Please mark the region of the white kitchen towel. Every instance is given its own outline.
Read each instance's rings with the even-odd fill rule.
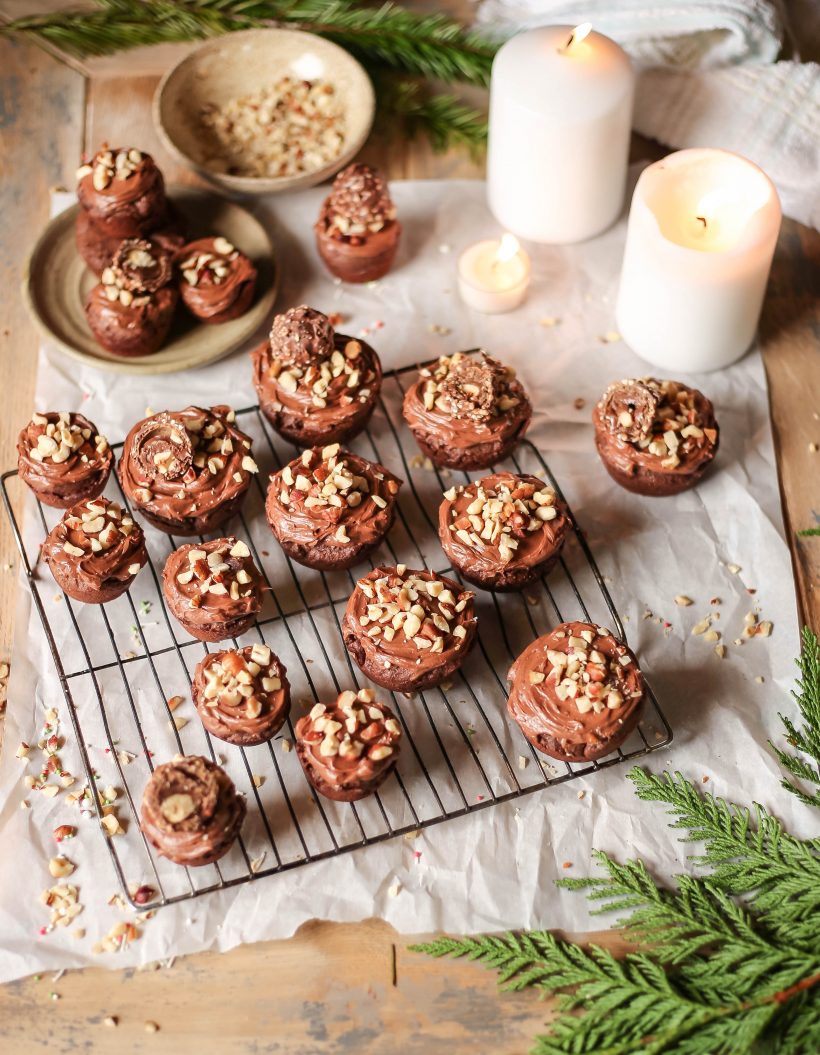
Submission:
[[[674,147],[711,146],[738,152],[761,166],[776,183],[787,215],[820,228],[820,65],[814,62],[776,61],[785,48],[799,49],[790,30],[799,31],[802,18],[789,28],[784,8],[769,0],[695,0],[686,4],[645,0],[497,0],[482,0],[478,12],[478,23],[494,35],[507,35],[514,30],[544,24],[577,24],[590,20],[595,28],[623,45],[640,71],[633,126],[639,133]]]

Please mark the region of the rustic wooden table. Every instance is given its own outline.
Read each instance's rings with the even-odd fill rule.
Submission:
[[[68,973],[55,985],[49,976],[0,987],[0,1051],[15,1053],[87,1051],[140,1053],[281,1052],[309,1055],[383,1050],[407,1054],[524,1053],[550,1011],[533,993],[497,995],[494,975],[468,963],[430,961],[405,951],[410,940],[379,920],[354,925],[310,923],[289,940],[244,947],[227,954],[203,954],[179,960],[171,970],[111,972],[99,969]],[[0,39],[0,68],[3,72],[0,132],[4,222],[0,227],[0,279],[5,290],[5,320],[0,339],[5,398],[0,423],[0,467],[13,465],[16,430],[32,409],[38,340],[17,293],[24,257],[48,216],[50,190],[57,185],[72,186],[80,151],[124,137],[155,155],[172,183],[186,179],[159,145],[150,121],[150,99],[159,74],[180,49],[158,48],[80,65],[60,61],[35,48]],[[820,355],[816,344],[820,325],[820,236],[788,220],[783,228],[761,330],[768,378],[785,520],[794,562],[798,604],[804,620],[820,628],[820,541],[795,539],[795,529],[816,523],[820,457],[809,446],[820,442]],[[482,170],[459,153],[435,157],[423,143],[370,144],[364,155],[393,178],[482,177]],[[0,656],[10,648],[18,576],[7,523],[0,516]],[[13,0],[0,4],[0,16],[49,5]],[[636,140],[635,157],[657,157],[660,147]],[[589,936],[617,951],[620,939],[612,934]],[[158,1022],[160,1032],[145,1033],[145,1020]],[[107,1015],[119,1018],[116,1030],[104,1025]]]

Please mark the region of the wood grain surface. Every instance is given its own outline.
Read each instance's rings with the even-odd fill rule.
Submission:
[[[206,953],[178,960],[170,969],[112,972],[100,969],[24,980],[0,988],[0,1049],[3,1055],[90,1052],[165,1055],[285,1052],[297,1055],[359,1055],[387,1051],[392,1055],[523,1055],[550,1012],[533,991],[498,996],[494,975],[471,963],[433,961],[406,951],[411,939],[378,920],[353,925],[316,922],[303,926],[293,939],[244,947],[225,954]],[[0,228],[0,268],[5,290],[2,353],[4,411],[0,418],[0,467],[13,465],[15,431],[31,409],[36,367],[37,338],[17,294],[21,266],[29,246],[47,217],[49,188],[60,183],[71,185],[80,150],[95,149],[102,140],[119,141],[123,134],[155,155],[171,182],[198,182],[177,169],[159,144],[150,120],[150,100],[160,72],[185,48],[170,46],[66,66],[37,49],[0,40],[2,167],[5,221]],[[818,235],[786,220],[761,327],[786,524],[791,543],[802,614],[820,628],[820,539],[795,540],[794,529],[817,522],[820,499],[820,455],[809,448],[820,441],[820,353],[818,349]],[[362,155],[394,178],[482,177],[483,169],[460,152],[434,156],[425,143],[384,143],[376,137]],[[10,642],[17,576],[0,571],[0,655]],[[0,17],[67,5],[65,0],[0,0]],[[0,567],[14,559],[5,520],[0,515]],[[657,158],[663,149],[636,138],[632,157]],[[587,936],[618,952],[623,948],[617,933]],[[468,6],[466,0],[451,0],[444,6],[461,14]],[[145,1022],[157,1023],[159,1032],[146,1032]]]

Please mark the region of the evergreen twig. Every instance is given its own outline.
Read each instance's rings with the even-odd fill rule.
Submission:
[[[820,525],[812,527],[798,530],[797,535],[801,537],[815,537],[820,536]]]
[[[775,745],[771,745],[782,767],[795,778],[807,784],[813,784],[818,788],[812,795],[786,777],[782,781],[782,786],[807,804],[820,808],[820,646],[817,638],[807,626],[803,631],[803,648],[798,663],[801,675],[793,694],[801,716],[805,724],[799,729],[788,716],[779,715],[785,727],[787,742],[805,757],[782,750]]]

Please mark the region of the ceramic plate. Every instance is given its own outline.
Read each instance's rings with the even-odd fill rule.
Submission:
[[[259,271],[255,299],[247,313],[224,324],[207,325],[197,322],[180,303],[164,347],[153,355],[128,358],[115,356],[98,345],[86,321],[83,304],[97,280],[78,253],[75,242],[75,224],[79,206],[73,206],[52,220],[43,232],[29,258],[24,275],[23,294],[35,322],[45,336],[73,358],[104,370],[140,375],[155,374],[190,369],[220,359],[239,347],[270,319],[275,298],[279,268],[269,236],[257,219],[238,205],[197,190],[176,187],[168,194],[185,219],[189,240],[212,234],[222,235],[248,255]]]

